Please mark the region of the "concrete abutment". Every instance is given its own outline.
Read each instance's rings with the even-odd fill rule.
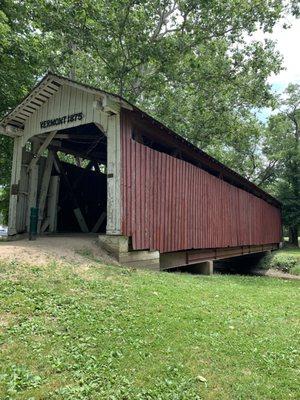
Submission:
[[[101,246],[102,247],[117,259],[118,262],[124,266],[128,266],[132,267],[148,269],[156,271],[160,271],[160,255],[159,251],[139,250],[131,250],[130,247],[129,238],[125,236],[119,235],[99,235],[98,239]]]

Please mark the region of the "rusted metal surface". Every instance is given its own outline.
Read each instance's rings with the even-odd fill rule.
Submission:
[[[267,244],[280,242],[281,236],[281,215],[279,209],[254,195],[230,184],[189,163],[155,150],[132,139],[132,126],[128,113],[123,113],[121,120],[122,209],[122,231],[124,235],[132,237],[132,247],[136,250],[144,249],[157,250],[163,253],[188,249],[203,249]]]

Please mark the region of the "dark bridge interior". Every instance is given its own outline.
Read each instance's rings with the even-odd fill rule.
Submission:
[[[99,232],[103,233],[106,229],[107,189],[106,171],[107,163],[107,137],[100,128],[94,124],[89,124],[58,131],[49,146],[49,150],[56,154],[51,176],[59,176],[59,191],[57,211],[57,232],[91,232],[95,233]],[[44,134],[39,136],[44,139]]]

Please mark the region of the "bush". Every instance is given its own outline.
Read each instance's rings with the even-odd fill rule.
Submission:
[[[297,259],[296,257],[292,255],[276,253],[272,253],[265,256],[262,260],[260,266],[265,269],[272,268],[280,270],[284,272],[290,272],[297,264]]]
[[[297,262],[297,258],[291,255],[279,254],[274,254],[271,261],[271,268],[275,268],[281,270],[285,272],[290,272],[291,269],[296,266]]]

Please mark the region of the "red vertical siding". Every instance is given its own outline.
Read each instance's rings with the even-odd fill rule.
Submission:
[[[281,218],[279,209],[261,199],[218,178],[195,166],[186,162],[154,150],[133,140],[131,134],[132,128],[128,113],[123,113],[121,118],[122,200],[122,230],[124,235],[132,237],[132,244],[134,249],[148,249],[166,252],[197,248],[208,248],[275,243],[281,242]]]

